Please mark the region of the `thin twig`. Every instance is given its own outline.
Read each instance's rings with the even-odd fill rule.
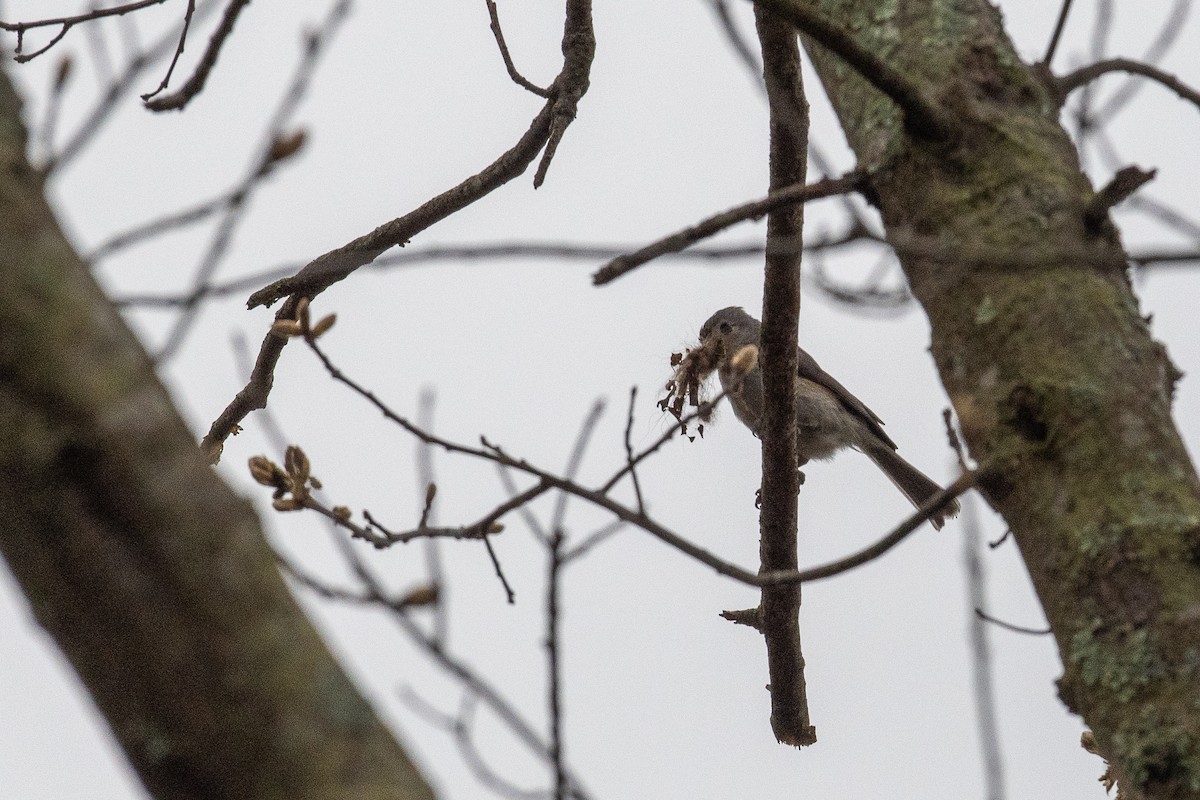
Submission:
[[[644,515],[646,511],[644,499],[635,467],[634,454],[631,439],[634,420],[634,412],[637,394],[637,385],[631,387],[629,407],[627,417],[627,422],[624,435],[624,444],[626,455],[626,463],[634,491],[638,512]]]
[[[587,446],[604,411],[606,404],[603,398],[599,398],[593,404],[581,425],[564,471],[563,476],[569,481],[574,481],[581,466]],[[550,522],[551,539],[550,543],[553,547],[553,537],[559,532],[564,531],[566,510],[570,494],[558,493]]]
[[[994,624],[1004,629],[1017,633],[1042,636],[1043,635],[1049,635],[1053,632],[1049,627],[1043,628],[1034,628],[1016,625],[991,616],[982,611],[979,607],[974,608],[975,615],[981,620]]]
[[[1040,63],[1049,66],[1055,54],[1068,17],[1073,0],[1063,0],[1057,20],[1044,57]]]
[[[1182,32],[1186,29],[1185,22],[1192,5],[1191,0],[1175,0],[1174,5],[1163,21],[1158,34],[1139,60],[1144,63],[1158,65],[1163,57],[1167,54]],[[1117,114],[1134,98],[1145,84],[1134,77],[1126,79],[1094,113],[1092,118],[1102,127]]]
[[[168,84],[180,57],[184,51],[187,37],[192,21],[195,8],[195,0],[188,0],[176,49],[164,76],[159,85],[153,92],[141,95],[144,101],[165,90]]]
[[[490,27],[510,78],[519,86],[542,98],[549,98],[551,94],[548,90],[534,84],[523,77],[517,69],[512,59],[504,37],[498,16],[498,9],[494,0],[485,0],[488,9],[490,20]]]
[[[491,542],[490,537],[486,536],[482,538],[486,551],[493,566],[494,572],[499,580],[506,595],[506,600],[509,605],[515,604],[515,592],[508,581],[501,564]]]
[[[48,175],[66,165],[81,153],[85,148],[104,128],[104,124],[118,108],[120,98],[130,91],[143,71],[166,56],[177,44],[178,32],[170,29],[143,52],[137,50],[131,55],[124,71],[103,90],[90,111],[82,120],[57,155],[50,156],[41,167],[43,174]],[[218,7],[217,0],[202,0],[197,6],[192,23],[200,22]],[[136,44],[133,23],[129,17],[118,17],[121,21],[130,20],[129,24],[123,27],[132,46]]]
[[[385,417],[419,439],[450,452],[490,461],[538,478],[538,491],[550,489],[565,491],[608,511],[619,519],[642,529],[672,547],[728,577],[750,586],[762,587],[824,579],[850,570],[881,556],[913,532],[949,503],[974,485],[983,468],[961,476],[944,489],[932,495],[894,530],[874,544],[856,553],[828,564],[800,571],[788,570],[763,573],[748,570],[726,561],[668,529],[651,518],[614,500],[603,490],[590,489],[541,469],[522,459],[515,458],[483,438],[481,447],[472,447],[448,440],[421,429],[394,411],[374,394],[341,371],[312,340],[305,340],[331,377],[349,388],[376,408]]]
[[[46,52],[65,37],[69,30],[77,24],[89,22],[106,17],[122,15],[152,6],[162,4],[166,0],[139,0],[127,4],[105,8],[94,8],[82,14],[23,22],[11,23],[0,21],[0,30],[7,30],[16,33],[18,38],[15,53],[15,60],[19,63],[24,63]],[[61,26],[60,30],[46,45],[31,53],[26,54],[22,53],[24,33],[29,30],[56,25]]]
[[[568,784],[564,761],[564,748],[562,714],[562,684],[559,642],[561,615],[559,598],[562,561],[561,556],[564,539],[561,529],[555,528],[552,532],[549,551],[546,597],[546,640],[548,679],[548,709],[550,724],[550,737],[549,750],[553,775],[555,800],[566,800]]]
[[[632,253],[617,257],[593,274],[593,284],[603,285],[658,257],[682,250],[701,240],[712,236],[733,225],[747,220],[760,218],[773,210],[853,191],[859,187],[865,178],[865,173],[853,171],[839,178],[822,180],[811,184],[798,184],[773,191],[765,197],[735,207],[661,239]]]
[[[1056,84],[1060,97],[1064,98],[1076,89],[1087,85],[1103,75],[1114,72],[1125,72],[1141,76],[1152,80],[1171,90],[1181,98],[1200,108],[1200,92],[1186,84],[1177,77],[1149,64],[1125,58],[1112,58],[1088,65],[1058,78]]]
[[[153,111],[180,110],[202,91],[212,70],[216,63],[221,49],[229,37],[240,14],[249,4],[250,0],[230,0],[223,17],[213,34],[193,74],[178,91],[159,97],[154,96],[165,89],[170,77],[170,72],[165,76],[161,85],[153,92],[142,96],[146,108]],[[349,3],[340,4],[344,7],[335,12],[343,16],[349,12]],[[179,52],[182,52],[183,42],[181,37]]]
[[[400,609],[388,603],[382,586],[371,572],[348,539],[334,536],[334,542],[353,572],[363,584],[366,591],[391,611],[391,617],[410,640],[445,672],[457,680],[495,714],[508,730],[535,755],[549,763],[550,759],[549,748],[527,720],[490,684],[463,661],[442,648],[411,619],[407,609]],[[576,776],[568,775],[573,796],[587,799],[587,793]]]

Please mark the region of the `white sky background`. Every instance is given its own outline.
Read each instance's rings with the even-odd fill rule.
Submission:
[[[762,637],[717,618],[720,610],[754,606],[756,594],[630,528],[566,571],[564,618],[566,749],[570,764],[597,798],[959,798],[984,796],[971,679],[960,525],[937,533],[927,527],[880,561],[806,589],[801,621],[816,745],[800,752],[775,743],[769,725]],[[620,465],[629,386],[640,387],[633,444],[646,446],[670,423],[653,405],[669,372],[668,355],[691,343],[708,314],[730,304],[761,309],[761,265],[749,259],[716,266],[677,261],[651,264],[603,289],[589,282],[597,263],[536,261],[449,263],[358,274],[320,295],[314,310],[338,313],[338,324],[323,342],[333,358],[402,413],[414,416],[421,387],[437,389],[436,431],[469,444],[481,434],[545,468],[561,469],[592,401],[609,400],[580,475],[597,484]],[[219,276],[225,279],[283,262],[304,262],[406,212],[483,167],[517,140],[542,102],[510,83],[491,38],[484,3],[359,3],[324,59],[294,122],[309,131],[308,148],[259,187]],[[707,2],[664,0],[653,4],[597,3],[593,82],[540,190],[532,191],[532,171],[416,238],[409,247],[518,240],[643,243],[766,191],[766,105],[718,31]],[[241,179],[298,57],[301,30],[323,17],[328,2],[250,4],[202,95],[183,114],[150,115],[131,96],[86,152],[50,186],[64,223],[83,252],[118,230],[225,191]],[[144,794],[73,675],[5,572],[0,585],[0,781],[5,798],[140,798]],[[412,439],[327,378],[304,347],[290,346],[277,371],[270,407],[290,440],[304,445],[331,502],[372,510],[398,529],[415,526],[420,509]],[[916,305],[899,315],[853,314],[810,291],[802,308],[801,343],[881,416],[906,457],[943,481],[953,475],[940,419],[946,400],[927,354],[927,323]],[[495,545],[518,596],[510,607],[478,543],[446,543],[451,645],[544,726],[543,552],[515,514]],[[1009,797],[1100,798],[1102,763],[1079,748],[1081,725],[1054,696],[1060,666],[1052,640],[990,629]],[[676,440],[639,471],[653,516],[694,541],[752,569],[757,562],[758,443],[725,410],[701,441]],[[330,605],[300,591],[307,609],[445,798],[485,797],[446,737],[398,701],[405,685],[447,712],[458,704],[452,684],[424,662],[383,614]],[[907,504],[867,459],[852,453],[807,468],[799,522],[803,565],[822,563],[872,542],[909,512]],[[243,294],[210,305],[165,377],[198,438],[243,383],[229,341],[238,333],[256,350],[273,312],[244,312]],[[1189,212],[1198,178],[1196,109],[1149,84],[1110,130],[1126,162],[1160,170],[1145,192]],[[212,225],[125,252],[98,272],[113,294],[186,291]],[[1158,271],[1138,283],[1144,308],[1180,369],[1200,373],[1192,316],[1200,283],[1184,268]],[[527,78],[546,84],[560,67],[561,3],[508,1],[500,9],[513,57]],[[71,134],[95,99],[97,70],[85,33],[77,28],[48,56],[10,70],[26,93],[30,121],[40,121],[50,74],[62,54],[73,53],[77,70],[58,131]],[[491,466],[438,453],[438,518],[445,525],[472,522],[505,497]],[[1045,622],[1012,542],[986,553],[990,613],[1020,625]],[[324,526],[313,517],[265,513],[274,543],[332,581],[349,582]],[[1119,2],[1109,53],[1140,57],[1171,4]],[[495,768],[520,786],[545,787],[548,774],[484,717],[477,740]],[[1040,58],[1053,26],[1057,3],[1009,2],[1001,6],[1023,57]],[[269,492],[248,481],[246,458],[270,451],[259,416],[249,417],[244,434],[228,442],[220,471],[265,507]],[[419,544],[366,555],[395,587],[420,584],[425,561]],[[852,164],[814,76],[807,74],[815,137],[846,169]],[[1095,4],[1078,3],[1054,66],[1083,64]],[[1197,86],[1197,20],[1191,17],[1165,67]],[[1190,376],[1180,383],[1175,414],[1193,453],[1200,424],[1200,392]],[[5,21],[78,10],[75,3],[5,2]],[[1166,241],[1161,228],[1128,211],[1121,216],[1127,244]],[[573,500],[566,529],[575,542],[608,519]],[[142,310],[129,318],[152,346],[161,342],[170,314]],[[136,18],[147,42],[183,10],[174,2]],[[862,274],[876,258],[863,249],[828,264],[836,275]],[[212,22],[194,29],[174,84],[189,76]],[[838,225],[836,200],[810,207],[809,234]],[[760,241],[764,226],[745,224],[720,241]],[[114,61],[122,53],[117,23],[102,26]],[[155,88],[161,66],[142,75],[137,92]],[[999,536],[1003,523],[986,511],[988,536]],[[1094,184],[1112,173],[1091,157]],[[733,7],[752,34],[747,4]]]

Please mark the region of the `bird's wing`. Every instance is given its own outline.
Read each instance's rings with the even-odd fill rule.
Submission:
[[[896,450],[897,446],[884,431],[882,427],[883,422],[875,413],[834,378],[821,368],[812,356],[800,347],[798,354],[798,375],[827,389],[851,412],[863,420],[872,431],[892,450]]]

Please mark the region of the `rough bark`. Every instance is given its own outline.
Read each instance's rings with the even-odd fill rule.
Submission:
[[[874,187],[886,228],[932,327],[932,352],[974,459],[989,467],[979,489],[1011,527],[1059,646],[1064,668],[1059,695],[1088,724],[1132,797],[1200,797],[1200,485],[1170,415],[1175,371],[1142,317],[1125,272],[1125,254],[1111,221],[1089,228],[1084,219],[1094,192],[1058,119],[1058,106],[1006,37],[998,12],[984,0],[913,0],[884,4],[854,0],[815,0],[818,6],[868,48],[911,76],[962,122],[962,136],[949,143],[922,142],[907,134],[895,105],[814,42],[805,41],[862,167],[877,169]]]
[[[760,521],[760,561],[762,572],[798,569],[797,528],[797,496],[798,486],[794,402],[797,367],[797,332],[800,304],[800,261],[804,211],[803,203],[772,211],[768,216],[761,341],[764,392],[767,396],[762,423],[762,511]],[[796,34],[789,24],[767,11],[756,8],[756,25],[761,47],[770,113],[770,191],[805,182],[808,127],[808,112],[800,71],[800,55]],[[772,729],[778,741],[797,746],[815,744],[816,734],[808,708],[799,622],[802,589],[797,585],[763,588],[758,619],[766,642],[770,680]]]
[[[67,243],[43,198],[40,178],[26,161],[19,102],[5,75],[0,75],[0,405],[0,552],[28,597],[35,614],[77,671],[150,794],[164,799],[328,798],[342,800],[424,800],[434,796],[404,753],[342,671],[287,591],[249,504],[234,494],[203,464],[193,441],[139,345]]]

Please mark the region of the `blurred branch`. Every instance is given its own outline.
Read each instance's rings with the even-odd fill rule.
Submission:
[[[428,538],[423,543],[427,572],[431,584],[437,587],[441,601],[433,607],[433,640],[444,647],[447,640],[449,624],[447,606],[448,587],[443,566],[440,544],[435,538]],[[421,519],[421,524],[433,524],[435,520],[436,480],[432,448],[424,442],[417,442],[415,455],[416,465],[417,489],[425,494],[425,507]],[[433,430],[436,395],[432,387],[426,387],[421,390],[418,400],[417,424],[424,429]]]
[[[74,159],[104,128],[104,124],[116,110],[121,97],[128,93],[143,71],[166,56],[177,44],[179,34],[176,30],[169,31],[143,52],[138,48],[132,18],[119,17],[128,21],[128,25],[122,27],[129,45],[128,62],[123,72],[109,83],[101,92],[92,109],[77,126],[74,135],[70,136],[57,155],[47,153],[45,163],[41,165],[42,172],[48,176]],[[197,5],[193,18],[194,23],[202,20],[218,7],[217,0],[203,0]]]
[[[447,732],[454,738],[463,761],[479,783],[493,793],[512,800],[545,800],[551,796],[548,791],[522,789],[501,776],[488,765],[474,740],[476,697],[468,691],[464,694],[457,717],[446,714],[436,709],[409,687],[404,687],[401,693],[401,700],[415,713],[431,725]]]
[[[853,171],[839,178],[822,180],[812,184],[800,183],[772,190],[766,197],[740,205],[681,230],[629,254],[618,256],[593,274],[593,283],[597,285],[607,284],[655,258],[682,250],[701,240],[712,236],[733,225],[751,219],[758,219],[774,210],[857,190],[867,177],[865,173]],[[782,242],[782,248],[793,252],[799,249],[792,240]]]
[[[306,34],[303,51],[290,82],[267,126],[266,134],[242,182],[230,194],[222,216],[192,279],[192,287],[175,322],[154,359],[159,363],[172,357],[182,345],[197,317],[204,292],[228,250],[236,230],[255,190],[276,164],[295,155],[305,142],[303,131],[285,134],[284,129],[306,93],[320,57],[348,15],[351,5],[350,0],[340,0],[331,9],[317,31]]]
[[[455,245],[432,245],[417,249],[404,250],[377,258],[367,268],[373,270],[420,265],[444,261],[471,261],[509,259],[585,260],[610,259],[628,252],[637,246],[617,244],[581,244],[566,242],[504,242]],[[757,242],[731,245],[698,246],[664,256],[668,258],[714,262],[761,257],[766,248]],[[203,298],[221,298],[261,286],[267,281],[294,274],[300,265],[284,264],[222,283],[212,283],[205,287]],[[119,297],[114,302],[119,306],[169,309],[184,305],[189,301],[190,294],[148,294]],[[884,243],[864,233],[848,231],[812,241],[804,246],[805,252],[837,249],[856,242]],[[135,232],[163,224],[162,220],[155,220],[139,226],[121,237],[134,233],[140,242],[143,238]],[[201,212],[206,203],[174,216]],[[113,245],[119,248],[128,243],[121,241]],[[222,198],[217,198],[209,203],[218,204]],[[186,222],[196,221],[189,217]]]
[[[1181,98],[1200,108],[1200,92],[1186,84],[1175,76],[1149,64],[1125,58],[1114,58],[1098,62],[1071,72],[1057,79],[1055,83],[1061,103],[1072,91],[1089,84],[1101,76],[1114,72],[1126,72],[1150,79],[1164,86],[1174,92]]]
[[[1055,54],[1069,14],[1073,0],[1063,0],[1057,20],[1045,54],[1041,62],[1048,67]]]
[[[1139,60],[1144,63],[1158,65],[1163,57],[1167,54],[1185,28],[1184,24],[1191,8],[1191,0],[1176,0],[1163,21],[1158,34]],[[1093,117],[1102,127],[1117,114],[1136,96],[1145,83],[1133,76],[1123,81],[1116,91],[1094,112]]]
[[[991,649],[986,628],[978,618],[968,622],[971,650],[975,705],[987,800],[1004,800],[1006,793],[993,672]],[[962,547],[969,605],[976,609],[986,603],[986,587],[984,565],[981,555],[981,545],[984,540],[980,524],[976,498],[966,498],[964,502]]]
[[[291,298],[277,314],[276,320],[294,318],[299,296],[313,297],[394,246],[405,244],[416,234],[483,197],[524,172],[540,151],[545,150],[535,181],[535,187],[544,177],[556,142],[575,113],[576,105],[588,86],[590,69],[595,46],[590,0],[567,0],[563,42],[564,66],[552,85],[552,95],[518,143],[480,172],[430,200],[408,214],[383,225],[370,233],[315,259],[294,276],[275,283],[253,294],[248,304],[250,308],[271,304],[284,297]],[[218,460],[224,441],[249,412],[265,406],[271,389],[273,371],[286,340],[268,332],[261,347],[254,377],[215,419],[200,446],[210,461]]]
[[[462,660],[453,655],[419,627],[412,619],[410,609],[398,607],[389,597],[384,588],[355,550],[353,543],[342,537],[335,537],[334,541],[353,572],[362,584],[366,594],[378,604],[391,612],[391,618],[412,642],[444,671],[460,683],[472,696],[477,697],[530,752],[548,763],[553,762],[549,744],[544,741],[520,712],[489,683]],[[569,783],[571,796],[585,800],[589,796],[578,779],[564,767],[564,772]]]

